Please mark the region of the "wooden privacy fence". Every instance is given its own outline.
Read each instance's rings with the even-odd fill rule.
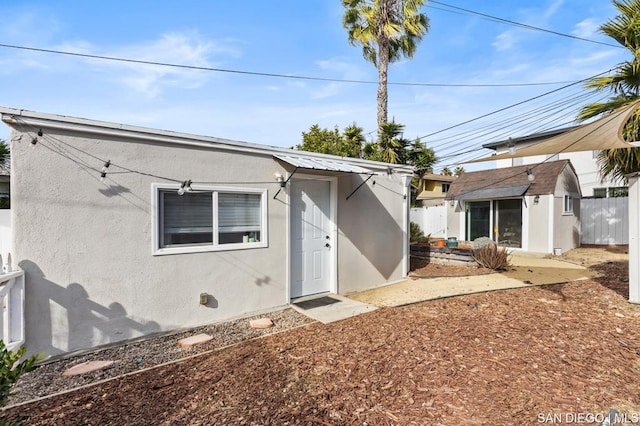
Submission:
[[[580,207],[581,235],[581,245],[598,244],[629,244],[629,216],[628,197],[617,197],[615,198],[585,198],[581,200]]]
[[[1,338],[8,349],[14,351],[24,344],[25,337],[24,328],[25,321],[24,314],[25,286],[24,271],[20,270],[11,272],[0,274],[0,300],[2,303],[2,315],[0,318],[1,329],[2,334]]]

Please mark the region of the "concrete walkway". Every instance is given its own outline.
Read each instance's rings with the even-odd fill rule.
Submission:
[[[420,278],[411,278],[399,283],[370,290],[346,295],[351,299],[374,306],[399,306],[429,300],[459,295],[540,285],[556,284],[592,278],[593,274],[589,270],[582,266],[546,257],[519,253],[511,256],[512,268],[508,271],[483,275],[476,275],[456,277]]]
[[[291,306],[295,310],[315,320],[325,324],[341,320],[377,309],[376,306],[350,298],[335,294],[320,294],[297,299],[292,301]]]

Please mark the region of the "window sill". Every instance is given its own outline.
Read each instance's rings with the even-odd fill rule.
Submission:
[[[215,246],[211,245],[203,246],[193,246],[179,247],[161,248],[155,249],[152,254],[154,256],[170,255],[195,253],[212,252],[231,251],[264,248],[268,247],[267,242],[257,242],[255,243],[240,243],[219,245]]]

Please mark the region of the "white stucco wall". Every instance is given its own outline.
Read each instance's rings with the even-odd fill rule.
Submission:
[[[286,206],[281,199],[272,200],[278,185],[267,183],[242,183],[239,187],[268,188],[269,247],[256,249],[157,256],[152,256],[152,183],[162,183],[162,179],[133,173],[110,174],[106,185],[100,182],[98,173],[78,165],[42,146],[31,149],[26,142],[13,142],[12,147],[12,182],[15,258],[26,272],[26,318],[27,346],[30,351],[44,351],[49,355],[127,339],[150,333],[200,325],[286,304]],[[248,155],[157,143],[134,143],[126,140],[77,134],[72,138],[50,129],[43,129],[46,133],[43,143],[53,146],[58,139],[75,147],[74,153],[99,170],[103,164],[82,154],[83,152],[149,173],[202,182],[272,182],[274,171],[285,172],[269,155]],[[211,295],[208,306],[199,305],[199,296],[203,291]]]
[[[98,135],[43,127],[44,136],[35,148],[18,131],[12,130],[12,200],[14,260],[26,273],[26,345],[30,352],[44,352],[50,355],[121,341],[152,333],[198,326],[282,307],[289,303],[288,220],[287,190],[272,198],[279,188],[273,177],[275,171],[285,174],[293,169],[274,159],[269,151],[251,153],[173,144],[160,141],[127,139],[116,131]],[[268,247],[238,250],[164,255],[153,255],[153,184],[168,183],[158,176],[181,180],[190,179],[213,188],[217,186],[267,189]],[[406,236],[403,228],[408,224],[407,180],[399,173],[377,175],[348,200],[344,199],[362,182],[363,176],[334,172],[338,176],[337,195],[337,290],[342,294],[403,279]],[[102,161],[97,159],[108,159],[112,161],[106,184],[99,180]],[[144,173],[116,173],[118,164]],[[199,304],[201,292],[210,294],[207,306]]]
[[[405,204],[404,195],[407,189],[403,185],[403,176],[395,173],[390,175],[378,175],[371,179],[351,196],[348,200],[346,199],[367,177],[360,175],[347,175],[340,178],[338,186],[338,292],[347,293],[374,287],[403,279],[403,248],[406,244],[402,237],[403,229],[403,216],[409,213],[403,210]]]
[[[562,160],[566,159],[570,160],[578,176],[582,195],[586,197],[593,196],[593,189],[620,186],[625,186],[620,182],[616,182],[610,179],[602,180],[600,176],[596,158],[594,158],[593,151],[580,151],[576,152],[559,153],[558,159]],[[540,155],[513,159],[496,160],[496,168],[510,167],[516,165],[536,164],[544,161],[549,157]],[[506,152],[506,149],[499,149],[495,152],[499,154]],[[518,146],[524,147],[530,145],[530,143],[520,143]]]
[[[553,223],[549,213],[553,196],[551,195],[540,195],[537,205],[534,200],[535,196],[526,196],[527,207],[523,206],[523,211],[527,208],[529,217],[528,224],[523,220],[523,226],[528,226],[528,240],[526,245],[523,250],[536,253],[552,253],[549,249],[550,243],[550,232],[549,230]]]
[[[573,172],[570,167],[565,167],[557,182],[554,194],[554,231],[553,248],[560,248],[564,252],[580,246],[580,199],[581,198],[580,187]],[[569,213],[564,212],[564,195],[569,195],[573,197],[573,212]]]

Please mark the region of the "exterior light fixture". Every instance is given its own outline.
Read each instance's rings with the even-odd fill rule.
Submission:
[[[101,170],[100,180],[104,183],[106,179],[107,171],[110,165],[110,160],[107,160],[104,164]]]
[[[532,169],[526,169],[527,179],[528,177],[529,182],[533,182],[535,180],[535,176],[531,170]]]
[[[277,172],[275,172],[274,175],[274,179],[275,179],[278,184],[279,182],[280,187],[283,188],[286,186],[286,182],[284,177],[281,173]]]
[[[534,200],[534,204],[537,205],[539,203],[540,197],[539,195],[535,195]]]
[[[185,180],[187,181],[183,181],[178,191],[179,196],[180,195],[185,195],[183,194],[187,191],[192,191],[191,185],[192,181],[190,180]]]

